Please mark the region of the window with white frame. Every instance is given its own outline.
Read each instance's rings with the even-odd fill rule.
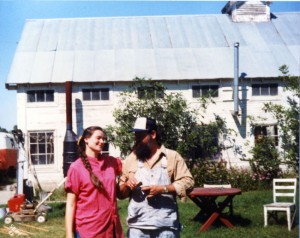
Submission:
[[[109,100],[109,88],[98,88],[96,89],[84,89],[82,90],[83,96],[83,100],[86,101],[106,100]]]
[[[198,85],[196,86],[192,86],[192,92],[193,98],[207,97],[208,96],[214,97],[218,97],[218,92],[219,86],[217,85]]]
[[[110,142],[106,141],[102,149],[102,154],[109,155],[109,143]]]
[[[27,91],[27,102],[31,103],[36,102],[53,102],[54,100],[54,90],[31,90]]]
[[[137,89],[138,93],[138,98],[140,99],[144,99],[149,97],[152,98],[152,97],[157,98],[164,98],[164,91],[162,90],[158,90],[153,87],[149,86],[144,86],[146,87],[140,87]]]
[[[255,144],[259,143],[259,140],[263,138],[264,137],[268,137],[273,139],[276,146],[278,146],[278,130],[277,125],[256,125],[254,128]]]
[[[29,132],[29,138],[30,156],[32,164],[37,165],[43,165],[54,164],[54,133],[51,131],[40,131],[36,132]]]
[[[278,84],[274,84],[274,83],[272,84],[252,84],[252,96],[274,96],[278,95]]]

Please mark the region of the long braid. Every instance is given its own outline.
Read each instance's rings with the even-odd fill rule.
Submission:
[[[85,167],[88,171],[90,175],[90,178],[95,187],[99,189],[100,190],[104,189],[103,186],[102,182],[99,179],[93,172],[90,164],[87,158],[88,157],[81,157],[83,163]]]
[[[104,188],[102,183],[97,176],[93,173],[90,163],[87,158],[86,152],[85,151],[86,147],[85,143],[84,138],[88,138],[95,132],[93,131],[99,130],[103,131],[104,130],[100,127],[94,126],[93,127],[89,127],[84,130],[83,134],[80,138],[78,142],[78,153],[82,160],[83,164],[88,171],[89,172],[91,181],[96,188],[104,191]]]

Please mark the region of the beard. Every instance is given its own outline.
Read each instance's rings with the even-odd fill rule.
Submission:
[[[144,162],[145,161],[152,155],[152,149],[151,151],[152,145],[153,144],[149,141],[147,144],[143,143],[135,144],[133,148],[133,151],[136,155],[138,159]]]

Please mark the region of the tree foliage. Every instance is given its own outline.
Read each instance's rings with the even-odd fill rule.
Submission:
[[[2,128],[0,125],[0,132],[3,132],[8,133],[12,131],[8,131],[6,128]],[[16,124],[13,128],[13,130],[17,130],[17,126]]]
[[[151,79],[135,78],[127,91],[121,93],[118,108],[114,110],[115,125],[107,127],[107,134],[111,142],[121,150],[121,156],[125,156],[130,152],[133,141],[133,135],[130,131],[136,118],[141,116],[150,117],[156,119],[158,126],[158,130],[160,133],[161,142],[167,147],[178,151],[186,158],[194,159],[201,156],[211,156],[211,154],[218,150],[217,145],[212,143],[216,139],[212,131],[214,127],[222,127],[221,118],[216,123],[205,126],[199,123],[199,118],[204,117],[199,113],[204,113],[208,103],[213,102],[208,98],[203,98],[199,102],[199,108],[191,108],[181,94],[177,93],[166,93],[166,87],[160,82],[152,81]]]
[[[253,154],[253,158],[249,160],[251,168],[257,180],[258,179],[262,180],[264,179],[268,179],[272,180],[273,178],[277,178],[280,173],[280,165],[281,163],[278,152],[276,148],[275,143],[273,139],[268,137],[261,137],[257,142],[250,152]]]
[[[4,132],[7,133],[8,131],[4,128],[0,127],[0,132]]]
[[[281,77],[286,84],[285,90],[289,91],[291,94],[287,100],[287,105],[282,105],[269,102],[264,104],[264,108],[266,112],[270,112],[276,118],[280,132],[281,146],[283,151],[282,156],[284,163],[291,167],[296,171],[298,170],[299,156],[299,111],[300,89],[300,81],[299,77],[294,77],[289,75],[288,67],[285,64],[278,69],[282,72],[283,76]]]

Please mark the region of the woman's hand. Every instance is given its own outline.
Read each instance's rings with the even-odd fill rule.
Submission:
[[[126,186],[130,188],[132,190],[133,190],[142,185],[142,182],[140,182],[133,177],[129,178],[126,182]]]

